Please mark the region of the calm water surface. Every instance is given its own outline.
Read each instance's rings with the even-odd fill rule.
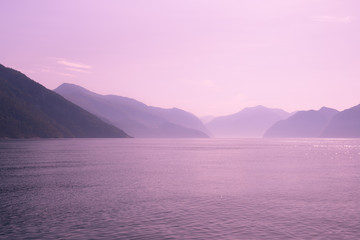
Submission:
[[[284,239],[360,239],[360,140],[339,139],[335,140],[303,139],[299,140],[289,139],[209,139],[199,140],[179,139],[175,140],[163,139],[63,139],[59,140],[30,140],[0,141],[0,239],[40,238],[45,239],[59,238],[64,239]]]

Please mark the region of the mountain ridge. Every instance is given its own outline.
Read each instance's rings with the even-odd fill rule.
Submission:
[[[344,110],[335,115],[328,124],[321,135],[321,137],[344,138],[359,138],[360,136],[360,104]]]
[[[97,117],[74,104],[66,100],[66,99],[29,78],[24,74],[19,71],[0,65],[0,138],[48,138],[71,137],[91,138],[96,137],[129,137],[126,133],[119,129],[102,121]]]
[[[296,137],[305,138],[313,138],[320,137],[329,122],[335,115],[339,113],[338,110],[326,107],[323,107],[318,110],[298,111],[293,115],[286,119],[277,122],[268,129],[264,134],[264,138],[298,138]]]
[[[261,105],[257,105],[259,106],[245,108],[238,112],[230,115],[216,117],[206,124],[206,127],[217,137],[262,137],[263,133],[274,123],[289,116],[290,114],[281,109],[275,108],[268,108]]]
[[[150,106],[131,98],[114,95],[102,95],[91,91],[75,84],[64,83],[57,87],[54,91],[71,101],[114,125],[123,129],[131,135],[135,137],[171,137],[197,137],[201,138],[209,136],[205,132],[206,128],[196,116],[183,110],[175,108],[166,109]],[[170,130],[171,126],[174,129]]]

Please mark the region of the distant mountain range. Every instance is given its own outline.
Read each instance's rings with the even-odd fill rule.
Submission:
[[[122,129],[132,136],[136,137],[161,138],[204,138],[208,137],[208,131],[200,120],[192,114],[177,108],[167,109],[149,106],[134,99],[120,96],[110,95],[101,95],[90,91],[82,87],[72,84],[65,83],[53,90],[75,104],[100,117],[104,120]]]
[[[63,98],[59,95],[37,83],[18,71],[0,65],[0,138],[48,138],[71,137],[83,138],[104,137],[129,137],[126,133],[119,129],[103,121],[97,117]]]
[[[47,89],[16,70],[7,68],[0,64],[0,138],[51,138],[68,137],[87,138],[100,137],[104,138],[117,137],[180,138],[206,138],[210,136],[235,138],[244,137],[291,138],[312,138],[316,137],[339,138],[360,138],[360,104],[340,112],[334,109],[324,107],[318,110],[301,111],[291,114],[279,109],[272,109],[261,106],[246,108],[239,112],[231,115],[218,117],[207,116],[202,119],[206,125],[193,114],[177,108],[167,109],[149,106],[134,99],[112,95],[101,95],[74,84],[63,84],[53,91]]]
[[[358,105],[340,112],[333,117],[329,123],[320,136],[322,137],[335,138],[359,138],[360,136],[360,105]]]
[[[283,138],[309,138],[320,137],[324,131],[331,119],[339,112],[334,109],[324,107],[317,111],[313,110],[305,111],[298,111],[292,116],[284,120],[279,121],[272,126],[265,132],[264,137]]]
[[[265,131],[275,123],[280,120],[287,118],[291,114],[279,109],[273,109],[267,108],[263,106],[252,107],[246,108],[239,112],[234,114],[225,116],[217,117],[212,120],[205,125],[215,137],[239,138],[240,137],[262,137]]]
[[[266,131],[263,137],[288,138],[324,138],[322,137],[331,138],[360,138],[360,105],[358,105],[340,112],[334,109],[324,107],[317,111],[313,110],[307,111],[301,111],[285,120],[279,121]]]
[[[215,116],[209,115],[205,116],[200,117],[200,120],[205,124],[209,123],[209,122],[215,118]]]
[[[360,138],[360,105],[348,109],[340,112],[335,109],[324,107],[318,110],[300,111],[293,114],[284,111],[280,109],[271,109],[261,106],[246,108],[235,114],[213,118],[210,122],[206,123],[206,127],[210,130],[215,137],[225,137],[229,138],[250,137],[281,138]]]

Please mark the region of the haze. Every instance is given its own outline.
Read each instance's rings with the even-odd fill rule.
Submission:
[[[214,1],[210,0],[146,1],[133,0],[129,1],[34,1],[0,1],[0,24],[1,30],[0,63],[20,70],[36,81],[51,89],[65,82],[77,84],[100,94],[114,94],[133,98],[153,106],[182,108],[199,116],[232,114],[248,106],[263,105],[291,111],[302,109],[318,109],[324,105],[341,110],[359,104],[360,74],[360,30],[359,16],[360,2],[356,0],[284,0]]]

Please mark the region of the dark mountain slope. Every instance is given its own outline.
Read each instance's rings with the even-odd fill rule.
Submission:
[[[121,130],[104,122],[97,117],[68,101],[59,95],[37,83],[18,71],[0,65],[0,137],[5,138],[26,138],[39,137],[43,138],[72,137],[128,137],[128,135]]]
[[[199,138],[208,137],[204,132],[206,129],[199,119],[193,115],[180,109],[165,109],[148,106],[134,99],[112,95],[101,95],[90,91],[77,85],[65,83],[53,90],[67,99],[116,126],[124,130],[132,136],[137,137],[173,138],[184,137]]]

